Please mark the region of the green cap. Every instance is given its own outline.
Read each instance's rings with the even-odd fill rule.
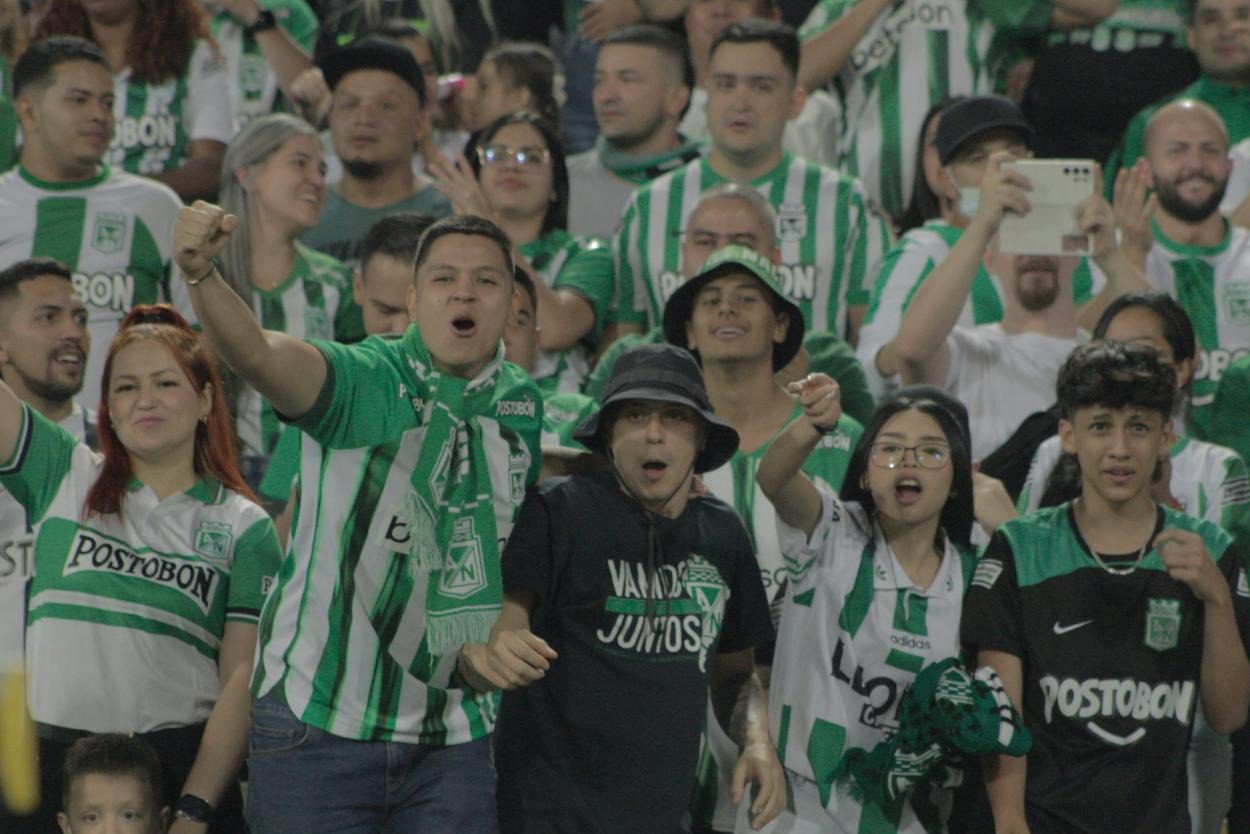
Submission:
[[[743,245],[730,245],[718,250],[707,258],[698,274],[688,280],[675,291],[666,302],[663,313],[663,329],[666,340],[681,347],[687,347],[686,326],[691,317],[695,295],[709,280],[735,272],[747,272],[759,281],[773,297],[774,309],[786,313],[790,319],[785,340],[773,348],[773,369],[777,370],[788,364],[801,349],[805,328],[802,310],[783,294],[777,282],[773,264],[768,258]]]

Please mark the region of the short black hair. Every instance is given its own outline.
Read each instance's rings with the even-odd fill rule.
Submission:
[[[400,261],[411,263],[415,261],[420,240],[425,231],[434,223],[434,217],[418,212],[390,214],[375,222],[365,235],[360,254],[360,264],[362,269],[374,255],[384,255]]]
[[[531,304],[535,317],[537,316],[538,304],[538,297],[535,284],[528,272],[518,266],[514,268],[514,279],[521,287],[531,300]]]
[[[1114,409],[1137,407],[1161,413],[1166,421],[1171,416],[1177,394],[1175,372],[1152,347],[1135,344],[1098,340],[1076,348],[1060,368],[1056,385],[1057,400],[1065,419],[1071,421],[1078,409],[1097,406]]]
[[[757,18],[750,18],[732,23],[719,33],[713,40],[708,51],[709,60],[723,43],[746,44],[761,42],[767,43],[776,49],[793,78],[797,78],[800,58],[800,43],[795,29],[783,23]]]
[[[1174,299],[1165,293],[1150,291],[1138,291],[1119,296],[1108,306],[1099,319],[1092,334],[1095,339],[1104,339],[1111,322],[1119,313],[1132,308],[1144,308],[1154,313],[1161,320],[1164,337],[1172,351],[1175,362],[1195,359],[1197,350],[1196,337],[1190,318],[1184,308]]]
[[[499,247],[505,258],[506,270],[510,275],[515,270],[511,250],[511,243],[506,234],[494,223],[484,218],[473,215],[450,215],[431,224],[422,235],[418,244],[414,265],[414,282],[416,272],[425,261],[434,243],[441,237],[454,234],[480,236],[490,239]]]
[[[609,35],[602,45],[633,45],[651,48],[672,60],[680,68],[682,81],[686,87],[693,91],[695,84],[695,73],[687,41],[672,31],[656,24],[643,23],[625,27]]]
[[[21,284],[27,281],[46,276],[53,276],[72,282],[72,273],[63,263],[56,259],[48,257],[37,257],[19,261],[0,271],[0,308],[18,299]]]
[[[55,68],[61,64],[76,61],[87,61],[98,64],[112,74],[112,67],[102,50],[93,42],[80,37],[68,35],[58,35],[36,41],[23,52],[13,69],[13,98],[18,98],[27,87],[34,86],[45,88],[51,85]]]
[[[62,767],[62,809],[68,808],[72,788],[75,781],[88,775],[131,776],[148,786],[159,810],[163,793],[161,764],[157,755],[148,743],[137,737],[119,733],[104,733],[78,739],[67,751]]]

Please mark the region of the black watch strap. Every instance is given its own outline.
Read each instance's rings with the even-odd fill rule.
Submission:
[[[268,9],[262,9],[259,14],[255,22],[250,25],[245,27],[244,32],[248,35],[254,36],[259,33],[273,29],[277,27],[277,20],[273,11]]]
[[[214,810],[211,804],[199,797],[191,794],[183,794],[178,800],[175,810],[176,816],[200,823],[209,823],[213,815]]]

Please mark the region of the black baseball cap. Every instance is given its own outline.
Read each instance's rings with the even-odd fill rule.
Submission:
[[[333,91],[341,79],[350,72],[363,69],[376,69],[390,72],[398,76],[416,91],[421,102],[425,104],[424,77],[419,65],[409,50],[394,40],[379,36],[365,36],[329,53],[319,64],[328,87]]]
[[[954,102],[941,112],[934,144],[942,165],[949,163],[963,144],[969,140],[990,130],[1001,128],[1014,130],[1020,133],[1026,144],[1031,146],[1035,132],[1016,104],[1006,97],[992,95],[965,97]]]

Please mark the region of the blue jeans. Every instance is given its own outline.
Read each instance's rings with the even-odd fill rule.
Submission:
[[[277,695],[269,694],[254,704],[249,751],[249,789],[245,814],[252,834],[489,834],[498,832],[495,797],[495,774],[490,737],[446,747],[355,740],[338,737],[300,721]]]

